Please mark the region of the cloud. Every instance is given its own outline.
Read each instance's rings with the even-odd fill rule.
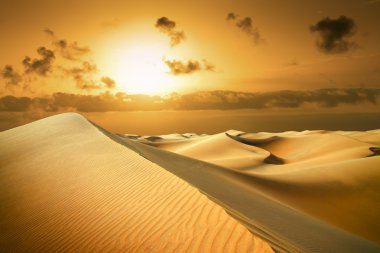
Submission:
[[[102,85],[96,82],[92,77],[92,75],[98,71],[96,64],[86,61],[84,61],[80,67],[66,68],[61,67],[65,75],[66,76],[71,76],[75,81],[77,89],[78,88],[84,90],[88,90],[101,89]]]
[[[44,31],[52,40],[52,44],[57,52],[64,58],[69,60],[76,61],[81,57],[86,54],[90,52],[90,51],[89,47],[79,46],[77,42],[72,42],[70,43],[66,41],[68,40],[57,38],[54,32],[55,31],[53,31],[49,29],[45,29]]]
[[[82,75],[90,73],[94,73],[98,71],[96,64],[87,61],[83,61],[85,62],[82,62],[82,66],[78,67],[75,67],[68,69],[65,70],[67,74],[75,76],[80,75]]]
[[[37,53],[41,57],[33,59],[27,55],[22,62],[22,64],[24,71],[20,73],[16,71],[11,65],[5,65],[1,71],[0,75],[5,81],[5,88],[9,90],[7,91],[14,92],[26,91],[30,89],[30,83],[36,80],[35,75],[41,77],[45,77],[53,71],[55,56],[53,51],[42,46],[37,49]],[[32,74],[34,76],[28,76]]]
[[[215,71],[216,68],[214,64],[211,63],[206,60],[203,60],[204,69],[207,71]]]
[[[77,79],[77,88],[84,90],[98,90],[104,88],[101,85],[94,80],[90,79]]]
[[[116,87],[116,82],[112,79],[109,77],[102,77],[101,80],[102,83],[104,83],[106,88],[110,88],[111,89]]]
[[[83,90],[89,90],[112,89],[116,87],[116,83],[109,77],[104,77],[98,80],[95,75],[98,71],[96,64],[82,57],[90,51],[87,47],[79,47],[76,42],[72,43],[68,43],[66,40],[58,39],[53,31],[49,29],[45,29],[44,32],[53,39],[54,50],[48,49],[41,45],[37,50],[39,57],[34,59],[28,56],[26,56],[22,62],[22,66],[24,67],[24,71],[19,73],[10,65],[5,65],[0,71],[0,77],[5,80],[6,93],[29,92],[35,92],[33,85],[41,78],[49,78],[49,79],[61,77],[62,78],[72,78],[75,82],[76,88]],[[70,62],[66,61],[62,63],[62,58],[71,60]],[[16,87],[20,88],[22,89],[16,89]]]
[[[80,112],[94,112],[117,111],[123,111],[127,109],[126,105],[118,97],[108,93],[104,93],[99,95],[84,95],[64,93],[55,93],[52,97],[53,104],[58,108],[72,108]]]
[[[37,49],[37,53],[42,57],[39,59],[31,59],[30,57],[26,56],[22,62],[26,73],[35,73],[42,76],[46,76],[52,69],[52,65],[55,58],[55,55],[53,51],[48,49],[44,47],[40,47]]]
[[[6,85],[9,86],[17,86],[22,80],[22,76],[14,70],[12,66],[10,65],[6,65],[1,71],[1,77],[7,80]]]
[[[51,30],[47,28],[43,31],[48,35],[54,37],[55,37],[55,35],[54,31]]]
[[[180,61],[175,60],[169,61],[171,60],[165,60],[164,62],[170,69],[170,73],[174,75],[190,74],[200,70],[202,69],[200,63],[197,61],[189,61],[184,63]]]
[[[116,86],[116,82],[109,77],[103,77],[98,81],[94,79],[94,74],[98,72],[97,65],[91,62],[83,61],[81,66],[71,68],[67,68],[61,67],[65,77],[70,76],[75,80],[76,86],[78,89],[85,90],[94,90],[106,88],[107,89],[114,89]]]
[[[60,92],[44,97],[22,97],[8,96],[0,97],[0,112],[20,112],[39,111],[48,112],[67,111],[90,112],[123,111],[152,110],[174,109],[183,110],[216,109],[222,110],[251,108],[252,109],[287,108],[301,108],[308,104],[313,104],[323,108],[329,108],[336,107],[340,105],[361,105],[370,103],[375,105],[380,102],[380,89],[360,88],[352,88],[350,89],[324,89],[305,91],[288,90],[271,92],[257,93],[250,93],[218,90],[197,92],[183,95],[176,94],[164,97],[144,95],[134,95],[123,93],[112,94],[107,92],[97,95],[87,95],[64,93]]]
[[[210,109],[239,109],[248,108],[257,109],[280,108],[299,108],[307,104],[314,104],[320,107],[335,107],[344,104],[358,105],[365,103],[378,104],[380,97],[380,89],[351,88],[353,89],[323,89],[307,91],[302,91],[290,90],[260,93],[252,93],[228,91],[207,91],[197,92],[173,98],[169,98],[166,102],[172,105],[172,107],[185,110]]]
[[[344,53],[356,47],[357,46],[355,42],[349,41],[347,39],[355,34],[356,30],[356,25],[353,19],[345,16],[341,16],[336,19],[331,19],[327,17],[319,21],[314,25],[310,27],[310,32],[315,32],[319,34],[320,38],[316,43],[318,49],[324,53],[329,54],[337,54]]]
[[[169,73],[175,75],[181,75],[190,74],[203,70],[210,71],[214,71],[215,67],[214,65],[203,59],[203,63],[198,61],[192,60],[185,62],[180,61],[176,60],[165,60],[164,58],[164,63],[169,67],[170,71]]]
[[[182,31],[175,30],[176,26],[176,22],[171,20],[166,17],[160,17],[156,22],[155,27],[161,31],[162,32],[166,34],[170,37],[172,47],[177,45],[182,42],[185,38],[185,33]]]
[[[162,102],[162,98],[158,96],[140,95],[131,95],[124,93],[120,93],[112,94],[107,92],[96,95],[84,95],[59,92],[45,97],[22,97],[8,96],[0,97],[0,112],[28,112],[33,111],[56,112],[67,111],[90,112],[122,111],[148,110],[163,109],[164,104]]]
[[[226,18],[227,21],[234,20],[236,20],[238,16],[237,14],[231,12],[230,14],[229,12]]]
[[[31,103],[32,99],[28,97],[21,97],[7,96],[3,96],[5,97],[0,97],[0,111],[3,112],[21,112],[26,111],[28,110]]]
[[[252,39],[255,44],[258,44],[263,41],[259,30],[258,27],[253,26],[253,22],[251,17],[245,17],[241,19],[238,19],[238,15],[234,13],[230,12],[232,13],[228,13],[227,18],[226,16],[227,21],[233,21],[236,27],[238,28],[248,35]]]

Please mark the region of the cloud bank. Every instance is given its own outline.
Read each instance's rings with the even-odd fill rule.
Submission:
[[[301,108],[308,104],[313,104],[319,107],[326,108],[332,108],[341,105],[353,105],[372,104],[377,105],[380,101],[380,89],[358,88],[352,88],[350,89],[324,89],[305,91],[288,90],[262,93],[252,93],[228,91],[205,91],[182,95],[174,94],[165,97],[144,95],[135,95],[123,93],[105,93],[98,95],[86,95],[63,93],[55,93],[50,96],[40,97],[24,97],[6,96],[0,97],[0,112],[23,112],[37,110],[48,112],[66,111],[91,112],[122,111],[147,110],[162,110],[166,109],[185,110],[218,109],[222,110],[251,108],[252,109],[289,108]]]

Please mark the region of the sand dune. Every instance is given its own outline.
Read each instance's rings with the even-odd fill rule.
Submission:
[[[377,144],[380,136],[379,130],[365,132],[339,132],[317,131],[248,134],[235,131],[209,136],[198,136],[173,140],[163,138],[150,141],[145,137],[136,138],[139,142],[210,163],[205,172],[211,174],[209,180],[218,181],[217,177],[222,177],[220,185],[240,193],[233,196],[230,204],[224,196],[220,197],[217,189],[209,185],[199,185],[193,175],[172,166],[160,156],[156,155],[147,157],[178,175],[185,173],[181,176],[196,186],[211,197],[215,198],[227,209],[232,209],[231,214],[239,219],[242,210],[247,209],[257,214],[249,219],[251,213],[247,211],[242,222],[252,224],[252,220],[264,219],[260,222],[269,225],[267,214],[263,214],[256,208],[247,208],[247,202],[251,204],[258,201],[257,195],[250,203],[247,198],[252,198],[252,191],[281,205],[279,217],[287,217],[282,208],[288,208],[299,213],[289,218],[293,222],[287,224],[291,233],[298,233],[298,238],[288,238],[285,246],[283,241],[276,242],[277,238],[264,237],[274,245],[284,251],[309,251],[320,252],[331,251],[332,247],[338,247],[332,252],[367,252],[371,249],[359,249],[359,244],[371,245],[361,241],[349,246],[343,244],[353,243],[358,238],[380,243],[380,173],[379,169],[380,161]],[[309,234],[308,240],[313,241],[317,233],[324,234],[313,250],[300,238]],[[288,236],[280,227],[282,222],[273,225],[272,232],[278,230],[281,237]],[[277,164],[267,160],[272,156],[280,160]],[[320,231],[315,226],[327,226]],[[253,232],[259,234],[256,227],[252,227]],[[249,196],[242,197],[244,190]],[[237,203],[237,198],[241,198],[241,202]],[[374,246],[374,252],[380,250]],[[140,150],[141,155],[147,150]],[[224,167],[213,167],[212,164]],[[311,226],[306,229],[300,226]],[[299,230],[293,231],[297,225]],[[309,217],[300,218],[305,214]],[[200,177],[205,180],[205,174]],[[173,162],[174,158],[167,159]]]
[[[380,187],[379,154],[380,131],[356,132],[338,132],[316,131],[250,134],[237,131],[231,131],[214,135],[176,134],[157,136],[115,135],[76,114],[62,114],[0,133],[0,202],[0,247],[1,251],[57,252],[272,252],[268,244],[249,233],[248,230],[263,239],[279,252],[380,252]]]
[[[110,139],[84,118],[75,114],[62,114],[0,133],[0,252],[272,252],[271,248],[260,239],[254,236],[242,225],[232,218],[219,206],[214,203],[192,186],[131,150]]]

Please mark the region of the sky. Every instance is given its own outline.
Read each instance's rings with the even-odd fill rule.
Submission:
[[[118,0],[96,1],[0,0],[0,112],[27,112],[31,111],[56,112],[71,110],[82,112],[98,112],[140,110],[196,109],[285,108],[324,108],[356,105],[371,111],[379,111],[380,83],[380,14],[380,0],[335,0],[331,1],[275,0],[246,0],[140,1]]]

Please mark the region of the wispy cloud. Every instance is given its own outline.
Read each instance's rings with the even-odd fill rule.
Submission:
[[[90,51],[91,50],[87,47],[83,46],[79,46],[77,42],[68,42],[66,39],[58,38],[53,31],[49,29],[45,29],[44,31],[52,40],[52,44],[57,52],[64,58],[70,60],[74,61],[78,60],[83,56],[89,53]]]
[[[22,80],[22,76],[16,71],[14,69],[11,65],[6,65],[1,71],[1,77],[5,79],[6,81],[6,85],[9,86],[17,86]]]
[[[226,20],[232,22],[234,22],[235,26],[241,30],[248,35],[252,39],[255,44],[257,44],[263,41],[259,30],[258,27],[254,26],[252,18],[250,17],[239,18],[239,15],[232,12],[227,14]]]

